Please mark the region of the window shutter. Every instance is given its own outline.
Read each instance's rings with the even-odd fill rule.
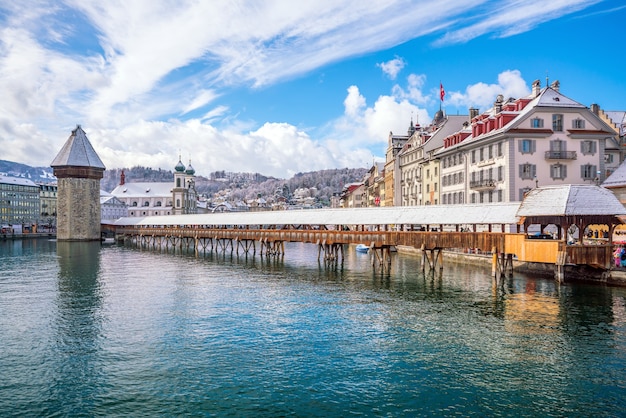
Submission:
[[[532,164],[534,165],[531,165],[531,177],[533,177],[533,179],[536,175],[536,165]]]
[[[523,178],[523,169],[524,165],[522,164],[520,164],[519,167],[519,177],[522,178]]]
[[[593,154],[597,153],[596,152],[597,143],[594,141],[591,142],[591,143],[591,153]]]

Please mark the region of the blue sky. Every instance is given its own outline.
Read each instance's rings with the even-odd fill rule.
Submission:
[[[287,179],[298,172],[340,167],[365,167],[384,156],[389,132],[405,133],[411,119],[426,125],[441,105],[448,114],[467,114],[469,106],[487,110],[499,93],[509,97],[526,96],[534,80],[560,80],[562,93],[586,106],[597,102],[604,110],[626,110],[625,56],[622,50],[626,5],[616,0],[465,0],[322,0],[297,2],[282,0],[213,2],[142,0],[0,1],[0,159],[47,167],[77,123],[81,124],[107,168],[145,166],[172,170],[180,154],[185,165],[190,161],[200,176],[218,170],[261,173]],[[442,105],[438,98],[440,81],[447,95]]]

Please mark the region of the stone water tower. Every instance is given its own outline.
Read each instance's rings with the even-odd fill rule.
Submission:
[[[79,124],[73,131],[61,150],[51,164],[54,174],[58,180],[57,205],[57,241],[92,241],[101,239],[100,181],[102,178],[105,167]]]

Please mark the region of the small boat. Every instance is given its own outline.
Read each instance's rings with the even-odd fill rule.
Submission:
[[[368,252],[370,248],[367,246],[363,244],[358,244],[356,247],[356,251],[359,252],[366,253]]]

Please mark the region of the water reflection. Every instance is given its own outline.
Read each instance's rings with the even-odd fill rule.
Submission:
[[[102,306],[102,286],[99,280],[101,243],[97,242],[61,242],[57,243],[57,250],[59,269],[56,305],[57,312],[56,327],[56,346],[51,354],[54,382],[46,408],[46,413],[52,412],[72,415],[89,411],[94,403],[96,388],[102,388],[100,380],[101,374],[97,366],[97,356],[99,351],[102,320],[101,314]]]

